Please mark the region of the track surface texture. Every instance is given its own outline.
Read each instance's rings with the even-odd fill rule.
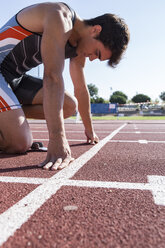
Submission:
[[[45,171],[36,166],[46,158],[46,152],[28,152],[23,155],[6,155],[0,152],[0,248],[7,248],[85,248],[165,248],[165,121],[94,121],[94,129],[101,141],[94,146],[87,144],[82,123],[76,123],[69,121],[65,123],[66,133],[75,160],[66,169],[55,171]],[[44,146],[48,146],[48,133],[45,121],[29,121],[34,140],[43,142]]]

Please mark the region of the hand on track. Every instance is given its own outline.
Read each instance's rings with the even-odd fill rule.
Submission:
[[[95,133],[94,131],[85,130],[85,134],[87,138],[87,143],[95,145],[93,144],[95,144],[99,142],[99,138],[98,137]]]
[[[49,141],[48,150],[47,156],[45,161],[38,165],[40,167],[41,167],[46,170],[57,170],[62,169],[68,166],[74,159],[71,155],[71,151],[68,143],[66,139],[62,140],[63,139],[60,139],[55,141],[51,140]]]

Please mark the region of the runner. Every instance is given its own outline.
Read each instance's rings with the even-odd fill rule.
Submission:
[[[125,51],[129,41],[129,33],[128,28],[123,20],[112,14],[107,14],[88,20],[83,20],[76,14],[74,10],[64,3],[43,3],[30,6],[22,10],[9,20],[0,30],[0,149],[7,153],[24,153],[32,146],[32,135],[26,118],[46,119],[49,133],[49,140],[47,156],[44,162],[39,165],[45,169],[50,169],[54,170],[64,168],[73,160],[68,142],[66,138],[64,124],[64,119],[74,114],[76,111],[78,100],[78,107],[85,129],[85,133],[88,142],[93,144],[98,142],[99,140],[93,129],[90,113],[90,99],[88,90],[85,81],[83,70],[87,56],[91,62],[97,58],[101,61],[108,60],[109,65],[113,67],[119,63],[123,53]],[[65,91],[63,78],[64,60],[70,58],[70,72],[74,87],[75,96],[77,100]],[[25,73],[42,63],[44,66],[44,75],[43,80],[30,76]]]

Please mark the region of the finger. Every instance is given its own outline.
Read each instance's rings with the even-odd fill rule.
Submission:
[[[53,165],[53,162],[48,162],[47,164],[43,166],[44,171],[45,170],[49,170]]]
[[[60,166],[62,162],[62,158],[58,158],[57,160],[52,167],[51,170],[57,170],[59,166]]]
[[[95,143],[95,139],[93,138],[90,139],[90,144],[94,145]]]
[[[59,169],[62,169],[66,167],[72,162],[76,159],[72,158],[68,158],[70,159],[65,159],[59,167]]]
[[[99,142],[99,138],[97,137],[96,136],[94,142],[97,143]]]
[[[93,145],[99,142],[99,139],[96,135],[95,137],[91,139],[91,144],[93,144]]]

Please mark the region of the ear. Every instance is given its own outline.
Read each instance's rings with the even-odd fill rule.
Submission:
[[[102,27],[99,25],[94,25],[93,27],[92,25],[91,33],[92,37],[97,37],[100,33],[102,31]]]

